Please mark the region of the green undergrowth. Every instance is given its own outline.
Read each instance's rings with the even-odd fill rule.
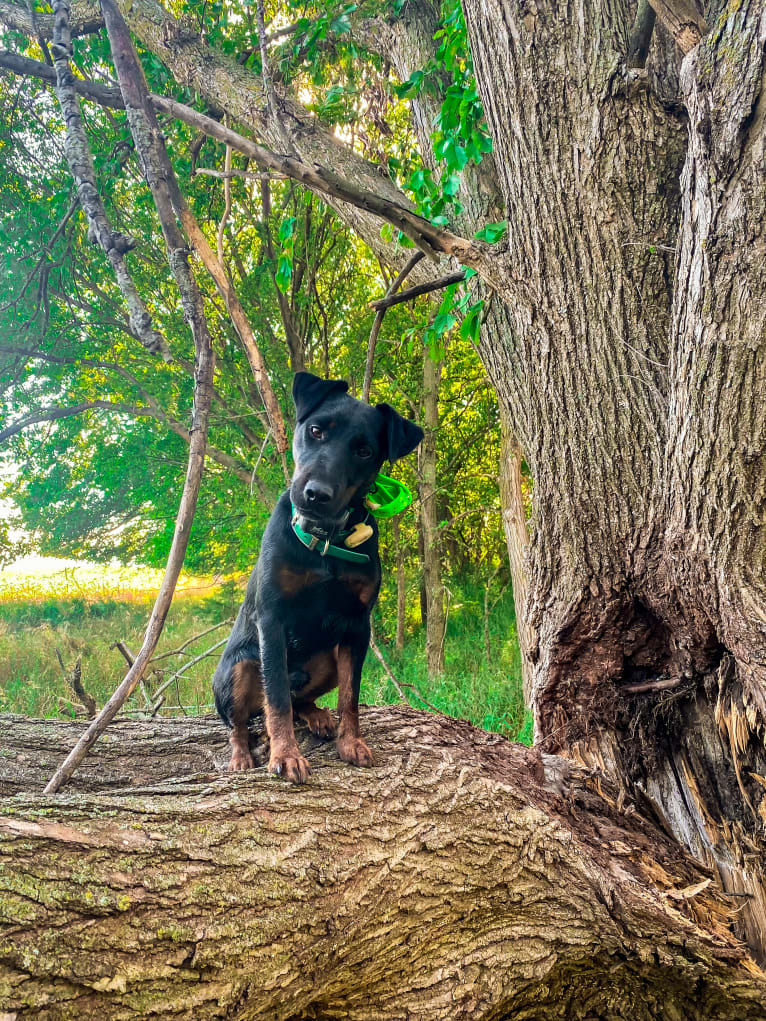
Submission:
[[[139,649],[152,601],[149,595],[127,601],[79,592],[34,598],[5,595],[0,602],[0,710],[38,717],[74,717],[77,700],[66,679],[79,658],[83,687],[102,706],[124,675],[126,663],[115,643],[122,642],[134,653]],[[510,590],[493,605],[489,618],[489,658],[484,641],[484,591],[481,584],[450,582],[449,616],[445,648],[445,672],[439,677],[427,676],[424,631],[416,614],[417,592],[412,592],[412,609],[403,650],[396,650],[390,634],[395,630],[389,599],[383,598],[376,614],[377,643],[398,682],[415,688],[404,688],[412,706],[426,708],[418,695],[442,712],[514,739],[531,743],[530,723],[523,706],[520,664]],[[144,684],[149,696],[178,670],[228,636],[229,624],[213,630],[176,652],[189,639],[235,616],[243,594],[244,579],[213,588],[206,595],[181,593],[173,603],[156,656],[175,652],[159,662]],[[210,681],[222,649],[214,649],[169,685],[159,715],[204,713],[214,711]],[[368,704],[393,704],[401,699],[376,657],[370,651],[365,665],[361,701]],[[148,703],[140,690],[131,699],[127,709],[142,713]],[[333,706],[334,692],[324,701]]]

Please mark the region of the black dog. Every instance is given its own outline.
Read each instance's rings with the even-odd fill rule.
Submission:
[[[361,674],[370,639],[370,615],[379,591],[381,573],[375,521],[363,503],[384,461],[394,461],[413,451],[423,438],[422,430],[385,403],[372,407],[349,396],[345,380],[322,380],[310,373],[298,372],[292,387],[298,420],[292,448],[296,467],[289,491],[282,494],[266,527],[259,559],[249,581],[246,596],[212,682],[219,715],[232,730],[230,772],[252,768],[247,721],[264,710],[270,743],[269,770],[294,782],[304,782],[311,769],[299,750],[294,736],[293,713],[305,721],[313,733],[326,739],[336,735],[332,713],[315,705],[316,698],[338,686],[337,750],[341,759],[361,766],[373,765],[373,754],[359,735],[358,704]]]

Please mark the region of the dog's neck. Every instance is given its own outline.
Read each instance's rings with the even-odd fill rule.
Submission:
[[[304,518],[292,504],[291,528],[299,542],[311,551],[319,554],[357,563],[369,563],[371,558],[368,554],[348,548],[344,545],[334,545],[332,539],[342,540],[355,530],[346,528],[350,518],[354,517],[354,510],[360,510],[363,514],[361,522],[366,522],[370,515],[364,506],[356,507],[352,504],[348,507],[339,521],[329,526]],[[372,536],[373,532],[372,528],[367,528],[368,534],[363,541]],[[361,523],[357,527],[362,527]]]

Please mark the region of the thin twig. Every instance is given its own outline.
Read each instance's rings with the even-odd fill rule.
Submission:
[[[225,180],[240,179],[260,181],[267,180],[287,180],[286,175],[282,174],[265,172],[258,172],[236,169],[228,172],[220,171],[210,168],[195,168],[195,175],[204,175]]]
[[[154,664],[162,660],[181,653],[190,645],[214,631],[220,628],[233,623],[233,618],[228,618],[187,639],[181,646],[176,649],[161,654],[152,658],[151,663]],[[118,646],[122,643],[117,643]]]
[[[264,453],[269,440],[272,434],[272,428],[269,427],[257,458],[253,468],[250,483],[250,495],[252,498],[253,487],[256,477],[257,470]]]
[[[81,658],[78,656],[71,673],[67,673],[60,650],[57,648],[56,653],[60,666],[66,682],[74,693],[79,699],[84,708],[87,715],[91,719],[96,716],[98,710],[96,701],[84,688],[81,678]]]
[[[216,650],[228,642],[228,636],[227,636],[185,664],[165,681],[154,693],[155,700],[177,679],[198,663],[209,656]]]
[[[409,682],[400,682],[396,679],[377,644],[371,634],[370,641],[370,648],[383,667],[389,679],[392,683],[403,702],[410,704],[404,693],[403,689],[406,688],[412,691],[414,695],[418,699],[429,708],[435,712],[441,714],[440,710],[422,696],[416,686]]]
[[[420,285],[413,287],[398,294],[385,297],[369,303],[371,307],[377,310],[387,309],[392,306],[412,300],[417,297],[430,292],[447,287],[465,280],[465,271],[459,271]]]
[[[364,379],[362,397],[362,401],[369,402],[374,363],[376,343],[385,313],[385,308],[381,308],[377,312],[369,337]],[[387,290],[386,297],[389,297],[395,293],[412,270],[423,257],[423,251],[417,251],[411,257]]]
[[[218,259],[228,276],[228,270],[226,266],[224,254],[224,237],[225,231],[231,212],[232,207],[231,180],[230,173],[231,169],[232,151],[231,146],[227,145],[225,149],[225,158],[224,167],[226,176],[224,178],[224,210],[217,231],[217,249]]]
[[[452,594],[450,589],[446,586],[444,586],[447,596],[447,602],[445,610],[445,616],[440,645],[439,656],[439,663],[443,664],[444,660],[443,656],[451,602]]]
[[[132,667],[136,658],[135,654],[131,651],[123,641],[117,641],[110,648],[116,648],[123,656],[130,667]],[[140,687],[141,693],[144,699],[145,706],[151,705],[152,700],[146,687],[145,678],[140,679]],[[158,677],[161,678],[161,674],[158,673]]]

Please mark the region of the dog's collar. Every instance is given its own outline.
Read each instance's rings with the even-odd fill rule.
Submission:
[[[360,553],[342,546],[331,544],[330,539],[334,535],[323,530],[317,529],[318,534],[304,530],[300,525],[298,519],[298,513],[295,507],[291,502],[292,515],[291,520],[292,530],[298,539],[307,549],[317,552],[321,556],[329,556],[356,563],[369,563],[371,558],[368,554]],[[350,517],[351,511],[347,510],[344,517],[339,526],[341,531],[337,532],[337,538],[342,539],[348,536],[352,530],[342,530]],[[369,514],[364,519],[365,524]]]

